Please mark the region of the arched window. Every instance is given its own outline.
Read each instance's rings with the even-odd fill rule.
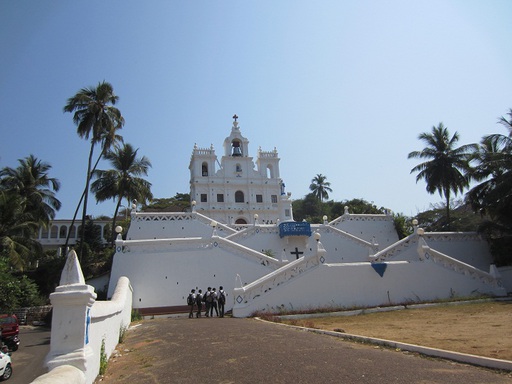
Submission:
[[[235,202],[238,203],[243,203],[245,201],[244,197],[244,193],[241,191],[236,191],[235,194]]]
[[[202,176],[208,176],[208,164],[205,162],[203,162],[202,165]]]
[[[67,234],[67,227],[63,225],[63,226],[60,227],[59,236],[59,238],[64,239],[66,238]]]
[[[247,221],[245,219],[241,218],[240,218],[236,220],[235,223],[236,224],[247,224]]]
[[[266,169],[266,177],[269,178],[273,178],[273,170],[272,165],[268,165]]]
[[[74,224],[70,229],[70,238],[74,239],[75,237],[76,239],[76,227]]]
[[[59,238],[58,237],[58,227],[55,225],[54,225],[51,227],[50,238],[55,239]]]
[[[240,164],[238,163],[237,162],[235,169],[236,167],[236,171],[237,173],[242,172],[242,168]]]

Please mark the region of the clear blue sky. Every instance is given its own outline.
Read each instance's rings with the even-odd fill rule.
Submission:
[[[259,146],[264,150],[279,149],[281,175],[293,199],[305,196],[314,174],[323,173],[331,183],[333,200],[360,198],[411,216],[442,200],[438,195],[430,195],[410,171],[419,160],[407,160],[408,152],[424,148],[416,136],[442,121],[451,132],[459,131],[461,144],[478,142],[483,135],[506,131],[495,122],[512,107],[512,1],[431,1],[239,1],[50,1],[0,0],[0,167],[17,167],[17,160],[32,154],[52,165],[51,175],[63,183],[58,197],[64,205],[56,217],[70,219],[84,185],[89,142],[78,137],[71,115],[61,112],[66,100],[83,87],[94,86],[104,79],[113,84],[126,124],[120,134],[154,164],[148,176],[155,197],[170,197],[189,190],[189,160],[195,142],[201,147],[215,146],[219,155],[224,138],[229,135],[233,113],[238,115],[242,132],[250,141],[250,155],[255,157]],[[113,203],[98,204],[91,198],[90,215],[113,214]]]

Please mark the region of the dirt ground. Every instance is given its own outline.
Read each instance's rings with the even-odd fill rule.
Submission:
[[[280,322],[289,324],[329,330],[341,330],[346,333],[420,345],[476,355],[512,361],[512,338],[510,334],[510,327],[512,323],[512,301],[490,301],[490,302],[463,304],[448,304],[418,309],[407,309],[395,311],[366,314],[354,316],[322,317]],[[117,347],[121,350],[122,361],[129,365],[145,364],[144,359],[137,353],[126,353],[127,344],[121,344]],[[107,370],[107,376],[116,376],[118,369],[122,373],[124,365],[116,363],[119,357],[114,355],[110,359]],[[101,376],[94,382],[98,384],[108,380]],[[131,345],[130,349],[138,349],[139,345]]]
[[[398,310],[398,311],[375,313],[351,316],[309,318],[302,320],[296,320],[282,321],[283,323],[327,330],[341,330],[346,333],[420,345],[458,352],[506,360],[512,360],[512,338],[510,334],[510,327],[512,323],[512,301],[492,302],[435,306],[427,308]]]

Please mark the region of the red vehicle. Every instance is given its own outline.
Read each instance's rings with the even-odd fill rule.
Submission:
[[[3,344],[7,346],[9,350],[14,351],[18,349],[20,343],[19,336],[19,323],[16,315],[12,314],[13,315],[2,314],[0,317],[0,322],[1,340]]]

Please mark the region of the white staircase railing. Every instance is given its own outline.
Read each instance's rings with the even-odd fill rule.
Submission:
[[[293,261],[245,286],[234,289],[234,302],[233,313],[236,318],[238,311],[243,310],[244,312],[259,301],[264,300],[263,297],[270,292],[278,288],[303,275],[307,272],[317,267],[325,262],[325,256],[326,252],[322,244],[318,241],[316,252],[310,255],[303,256],[298,259]]]

